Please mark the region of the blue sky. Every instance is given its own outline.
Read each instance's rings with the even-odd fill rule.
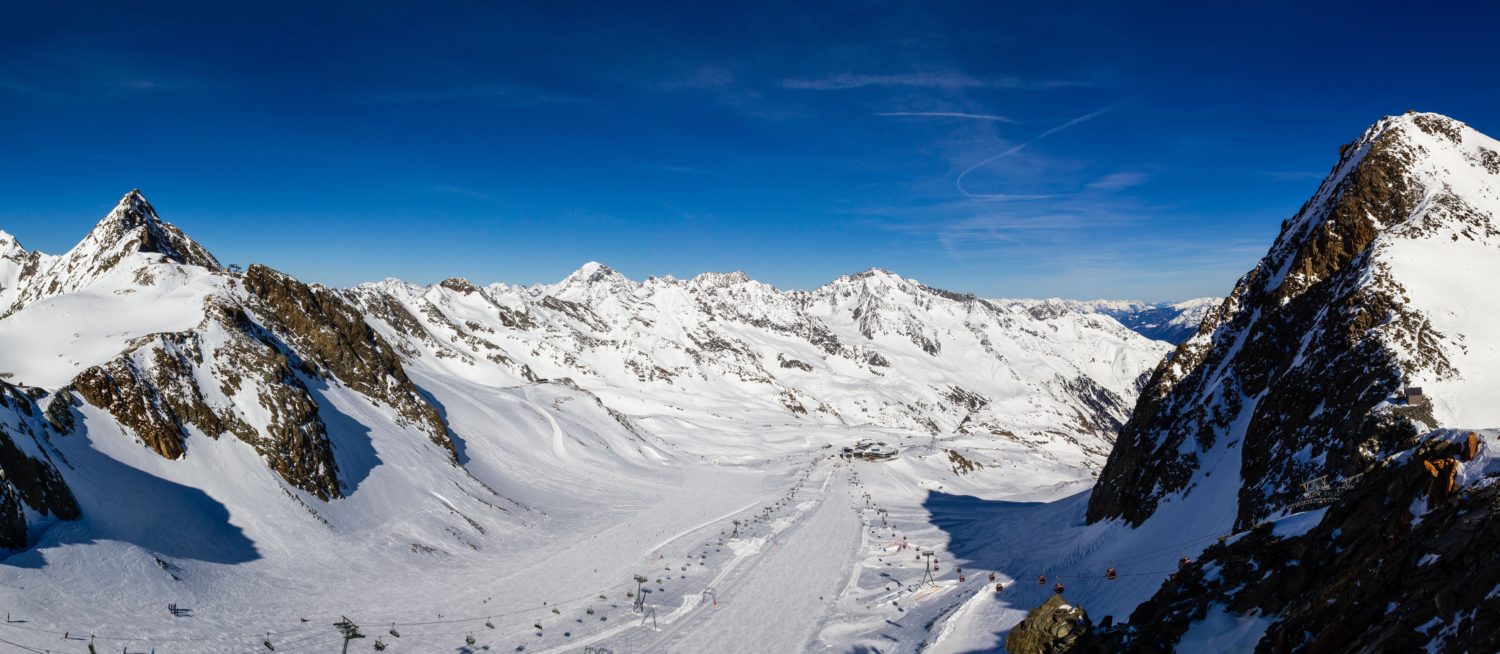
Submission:
[[[557,280],[587,260],[600,260],[633,277],[740,269],[780,287],[809,287],[875,265],[939,286],[993,296],[1127,297],[1162,300],[1228,292],[1333,164],[1338,148],[1381,116],[1413,108],[1449,114],[1491,134],[1500,133],[1500,93],[1491,32],[1500,13],[1484,4],[1404,3],[937,3],[497,3],[432,1],[419,3],[40,3],[8,7],[0,68],[0,227],[44,252],[67,250],[126,191],[139,186],[160,212],[230,263],[263,262],[305,279],[343,286],[390,275],[427,283],[451,276],[521,283]]]

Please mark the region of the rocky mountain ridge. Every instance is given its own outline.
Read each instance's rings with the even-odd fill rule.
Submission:
[[[920,434],[981,433],[1035,445],[1040,452],[1063,440],[1075,451],[1054,453],[1085,463],[1105,454],[1131,400],[1140,374],[1167,348],[1137,336],[1108,318],[1083,311],[1038,314],[1017,303],[1007,305],[939,289],[879,269],[843,276],[817,289],[782,291],[738,273],[706,273],[688,280],[657,276],[636,282],[603,265],[591,262],[557,284],[518,287],[500,284],[481,286],[456,278],[426,288],[390,279],[344,291],[408,360],[428,362],[452,373],[509,385],[563,377],[641,416],[679,415],[698,424],[728,417],[697,412],[684,398],[712,398],[739,405],[754,421],[827,426],[870,425]]]
[[[1188,515],[1232,515],[1231,538],[1209,548],[1196,563],[1173,576],[1122,626],[1101,631],[1097,651],[1169,651],[1210,613],[1253,630],[1256,651],[1492,650],[1494,639],[1478,635],[1500,580],[1490,523],[1496,516],[1493,431],[1469,431],[1500,424],[1491,382],[1500,364],[1500,300],[1465,291],[1463,281],[1500,275],[1500,143],[1451,118],[1416,112],[1385,118],[1340,150],[1340,159],[1314,196],[1288,221],[1265,257],[1152,374],[1088,502],[1090,522],[1119,521],[1141,533],[1178,531]],[[1472,591],[1453,592],[1457,578],[1476,582]]]

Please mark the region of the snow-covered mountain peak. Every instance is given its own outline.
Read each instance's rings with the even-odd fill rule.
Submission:
[[[203,272],[218,272],[223,270],[211,253],[175,226],[160,219],[154,209],[138,190],[132,190],[72,249],[60,256],[45,255],[38,252],[26,252],[15,245],[7,257],[14,265],[4,266],[5,289],[0,292],[0,315],[9,315],[38,300],[87,288],[106,277],[120,277],[116,285],[149,286],[164,275],[173,276],[172,272],[160,273],[143,269],[167,264],[199,269]]]
[[[124,195],[119,202],[68,255],[97,256],[121,255],[136,252],[160,254],[178,263],[203,267],[212,270],[220,269],[218,261],[204,248],[175,226],[162,220],[139,190],[135,189]]]
[[[1285,302],[1352,261],[1359,252],[1383,233],[1387,242],[1394,238],[1422,238],[1443,235],[1470,238],[1491,233],[1497,228],[1480,207],[1500,200],[1500,143],[1461,122],[1438,114],[1411,112],[1381,119],[1353,142],[1342,147],[1340,159],[1316,193],[1293,219],[1287,221],[1267,257],[1274,266],[1268,284]]]
[[[545,294],[567,301],[590,303],[623,293],[631,292],[640,285],[607,265],[591,260],[556,284],[541,287]]]
[[[1286,508],[1309,478],[1352,476],[1436,427],[1488,426],[1500,422],[1490,382],[1500,365],[1500,301],[1494,294],[1465,292],[1468,281],[1500,277],[1500,143],[1453,119],[1435,114],[1412,113],[1383,118],[1340,151],[1340,159],[1318,190],[1284,226],[1273,246],[1220,306],[1209,306],[1200,328],[1154,373],[1089,502],[1092,519],[1119,517],[1138,524],[1174,497],[1217,497],[1215,510],[1234,514],[1244,526]],[[1422,400],[1409,403],[1405,388],[1423,388]],[[1237,475],[1244,485],[1230,490],[1221,484]]]
[[[690,280],[691,285],[700,288],[722,288],[752,282],[751,278],[744,271],[736,271],[727,273],[711,272],[701,273]]]

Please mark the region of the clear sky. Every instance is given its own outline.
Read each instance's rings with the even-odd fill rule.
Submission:
[[[1402,3],[1038,2],[820,3],[428,2],[18,3],[7,6],[0,48],[0,226],[34,249],[64,252],[126,191],[139,186],[160,212],[229,263],[263,262],[310,281],[344,285],[393,276],[423,283],[460,275],[478,282],[552,282],[592,259],[635,277],[738,269],[781,287],[812,287],[845,273],[881,266],[936,286],[994,296],[1126,297],[1160,300],[1226,293],[1333,165],[1338,148],[1380,117],[1412,108],[1448,114],[1491,134],[1500,133],[1496,3]]]

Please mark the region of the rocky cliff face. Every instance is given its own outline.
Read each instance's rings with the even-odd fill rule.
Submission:
[[[252,265],[243,278],[244,287],[253,297],[251,312],[263,317],[265,328],[280,337],[287,353],[296,357],[298,366],[311,375],[334,378],[363,395],[393,408],[402,421],[426,433],[431,441],[457,457],[441,415],[419,392],[407,376],[397,355],[381,336],[370,327],[360,313],[337,293],[320,287],[310,286],[264,266]]]
[[[1005,650],[1010,654],[1063,654],[1080,650],[1080,642],[1086,640],[1093,626],[1084,610],[1067,602],[1060,593],[1050,598],[1040,606],[1030,611],[1024,620],[1012,628],[1005,641]]]
[[[107,363],[87,369],[60,393],[75,392],[84,401],[105,410],[159,455],[173,460],[183,455],[189,425],[214,439],[228,434],[250,445],[290,484],[324,500],[341,496],[337,465],[317,403],[286,353],[293,350],[250,318],[241,306],[217,297],[209,301],[204,320],[195,330],[150,335],[137,340],[133,348]]]
[[[1170,578],[1152,598],[1135,610],[1127,625],[1090,634],[1078,651],[1171,651],[1212,606],[1254,620],[1263,631],[1255,651],[1280,652],[1497,651],[1500,638],[1490,627],[1500,614],[1500,488],[1492,481],[1500,471],[1487,453],[1497,450],[1494,432],[1487,432],[1478,456],[1470,454],[1463,431],[1430,433],[1421,445],[1368,469],[1361,481],[1328,507],[1275,524],[1265,523],[1236,538],[1210,547],[1195,564]],[[1442,466],[1455,471],[1455,476],[1437,477],[1428,470]]]
[[[48,447],[49,426],[33,395],[39,395],[0,381],[0,548],[17,549],[28,545],[28,523],[34,520],[74,520],[81,514],[78,505],[60,473]]]
[[[1235,536],[1225,538],[1168,581],[1122,625],[1090,636],[1096,651],[1172,651],[1212,616],[1237,624],[1259,651],[1491,651],[1497,642],[1481,627],[1493,618],[1500,562],[1495,555],[1495,442],[1492,433],[1433,428],[1500,423],[1489,379],[1497,368],[1500,304],[1491,294],[1466,293],[1464,281],[1500,273],[1500,144],[1459,122],[1432,114],[1411,113],[1382,120],[1342,150],[1340,160],[1313,198],[1288,222],[1266,256],[1207,317],[1197,335],[1180,345],[1153,373],[1089,500],[1090,521],[1120,520],[1144,532],[1180,522],[1184,511],[1232,514]],[[1405,388],[1423,387],[1423,401],[1408,402]]]
[[[1238,525],[1245,528],[1288,505],[1309,478],[1350,476],[1390,453],[1411,446],[1418,435],[1460,409],[1454,406],[1407,406],[1400,393],[1406,385],[1458,384],[1486,361],[1472,357],[1472,336],[1439,328],[1423,302],[1441,304],[1445,298],[1415,298],[1403,274],[1412,259],[1447,248],[1457,255],[1475,252],[1481,265],[1500,243],[1493,213],[1500,175],[1491,167],[1500,144],[1453,120],[1427,113],[1384,119],[1351,144],[1315,196],[1286,224],[1270,251],[1205,320],[1198,334],[1181,345],[1154,371],[1101,477],[1088,509],[1091,521],[1120,518],[1137,525],[1149,518],[1164,499],[1193,492],[1210,453],[1233,449],[1243,462],[1236,471],[1247,482],[1239,489]],[[1475,320],[1474,332],[1487,335],[1495,329]]]

